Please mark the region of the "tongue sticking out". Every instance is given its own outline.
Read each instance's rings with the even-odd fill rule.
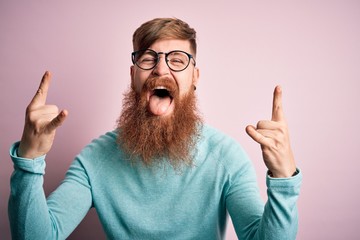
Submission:
[[[149,109],[151,113],[158,116],[163,115],[166,113],[171,105],[172,100],[170,96],[166,95],[162,95],[152,94],[149,99]]]

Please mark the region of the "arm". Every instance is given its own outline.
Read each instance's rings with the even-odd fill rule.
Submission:
[[[45,157],[42,156],[32,160],[21,158],[15,154],[19,143],[15,143],[9,152],[14,163],[14,171],[11,180],[11,192],[9,202],[8,210],[11,229],[13,239],[65,239],[75,228],[84,217],[91,206],[92,202],[91,191],[87,175],[85,170],[76,158],[70,167],[62,184],[46,199],[43,189],[43,177],[45,170]]]
[[[236,231],[240,239],[287,239],[296,239],[298,224],[298,214],[296,204],[299,194],[302,177],[301,173],[293,176],[296,171],[296,166],[290,143],[287,124],[284,117],[282,106],[282,93],[281,89],[278,85],[274,91],[272,117],[270,121],[267,120],[259,121],[256,128],[252,126],[247,126],[246,131],[253,140],[260,144],[264,162],[269,170],[269,177],[267,175],[268,199],[263,210],[259,202],[260,197],[255,186],[256,178],[251,166],[239,176],[233,176],[233,183],[230,189],[231,196],[227,198],[228,209],[233,220]]]
[[[22,137],[20,142],[12,147],[10,154],[14,163],[14,172],[11,178],[11,190],[9,204],[9,216],[12,233],[14,239],[37,239],[41,238],[50,239],[64,238],[77,224],[84,214],[85,210],[89,208],[91,198],[87,179],[82,168],[70,168],[67,178],[54,194],[46,201],[45,195],[43,189],[43,175],[45,171],[45,156],[50,149],[54,139],[56,130],[64,121],[68,113],[64,110],[59,112],[58,108],[53,105],[46,105],[46,100],[51,78],[51,74],[47,71],[43,77],[36,93],[26,110],[25,124]],[[72,174],[80,176],[76,181],[69,181]],[[69,211],[74,209],[79,205],[79,211]],[[82,201],[79,201],[77,197],[81,197]]]
[[[237,235],[239,239],[256,240],[272,239],[275,240],[287,240],[296,239],[298,224],[298,213],[296,204],[299,194],[302,177],[302,172],[291,178],[272,178],[267,176],[266,182],[268,189],[268,199],[264,207],[258,190],[255,173],[249,160],[246,167],[232,177],[232,184],[228,191],[226,200],[227,208],[232,219]]]

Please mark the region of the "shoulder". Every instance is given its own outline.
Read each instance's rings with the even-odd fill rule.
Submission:
[[[117,136],[118,134],[116,130],[112,131],[111,131],[104,133],[106,134],[101,135],[93,140],[92,141],[89,145],[101,145],[106,144],[104,145],[112,144],[116,144]]]
[[[118,146],[117,141],[117,135],[118,135],[117,131],[110,131],[94,139],[86,146],[85,146],[77,157],[77,158],[83,162],[96,162],[100,160],[103,162],[106,159],[111,159],[115,157],[119,157],[119,154],[121,154],[121,152]]]
[[[115,131],[110,131],[92,140],[91,143],[86,146],[83,150],[88,151],[94,151],[94,150],[102,152],[103,151],[108,151],[112,149],[117,147],[116,141],[117,137],[117,132]]]
[[[202,129],[202,133],[200,143],[210,149],[220,151],[238,151],[243,152],[243,149],[239,143],[233,138],[219,130],[215,128],[208,125],[204,125]]]
[[[231,184],[237,183],[238,184],[244,182],[256,182],[256,175],[254,167],[249,157],[241,145],[233,138],[224,133],[219,130],[209,126],[205,125],[203,128],[203,133],[200,147],[201,151],[201,156],[204,161],[209,161],[213,164],[217,165],[219,170],[219,168],[225,171],[228,177]]]
[[[202,131],[202,135],[200,141],[199,148],[203,154],[204,154],[208,157],[210,157],[220,163],[226,167],[231,167],[231,166],[235,167],[234,164],[238,166],[245,162],[248,162],[248,157],[246,153],[240,144],[236,140],[219,130],[212,127],[208,125],[204,125]]]

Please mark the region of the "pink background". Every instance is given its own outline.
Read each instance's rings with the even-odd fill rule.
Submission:
[[[197,62],[201,72],[201,77],[198,92],[201,110],[207,122],[237,139],[244,147],[254,162],[262,195],[266,199],[265,170],[259,147],[244,132],[245,125],[270,117],[273,87],[277,84],[283,85],[285,114],[289,123],[292,142],[298,165],[303,170],[304,178],[299,204],[300,221],[298,239],[360,239],[359,227],[360,217],[359,145],[360,61],[360,1],[321,1],[229,1],[197,2],[193,0],[175,1],[93,1],[8,1],[0,0],[0,141],[0,231],[1,239],[10,239],[7,211],[7,205],[12,164],[8,155],[8,147],[21,137],[25,109],[35,92],[44,71],[49,69],[54,75],[47,101],[69,110],[69,118],[59,131],[53,148],[48,157],[45,181],[45,187],[47,194],[55,189],[76,154],[92,139],[109,130],[113,129],[121,108],[122,95],[129,85],[129,73],[132,32],[144,21],[157,17],[177,17],[186,21],[198,31],[198,53]],[[95,214],[92,210],[69,239],[103,239],[104,235]],[[231,225],[226,239],[236,239]]]

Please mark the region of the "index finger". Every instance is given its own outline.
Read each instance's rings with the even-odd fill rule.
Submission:
[[[272,117],[271,121],[280,121],[284,120],[284,117],[282,103],[282,90],[280,86],[276,86],[274,92],[273,100]]]
[[[50,72],[46,71],[42,78],[41,82],[38,89],[29,106],[34,106],[45,105],[47,96],[48,90],[50,84],[51,76]]]

